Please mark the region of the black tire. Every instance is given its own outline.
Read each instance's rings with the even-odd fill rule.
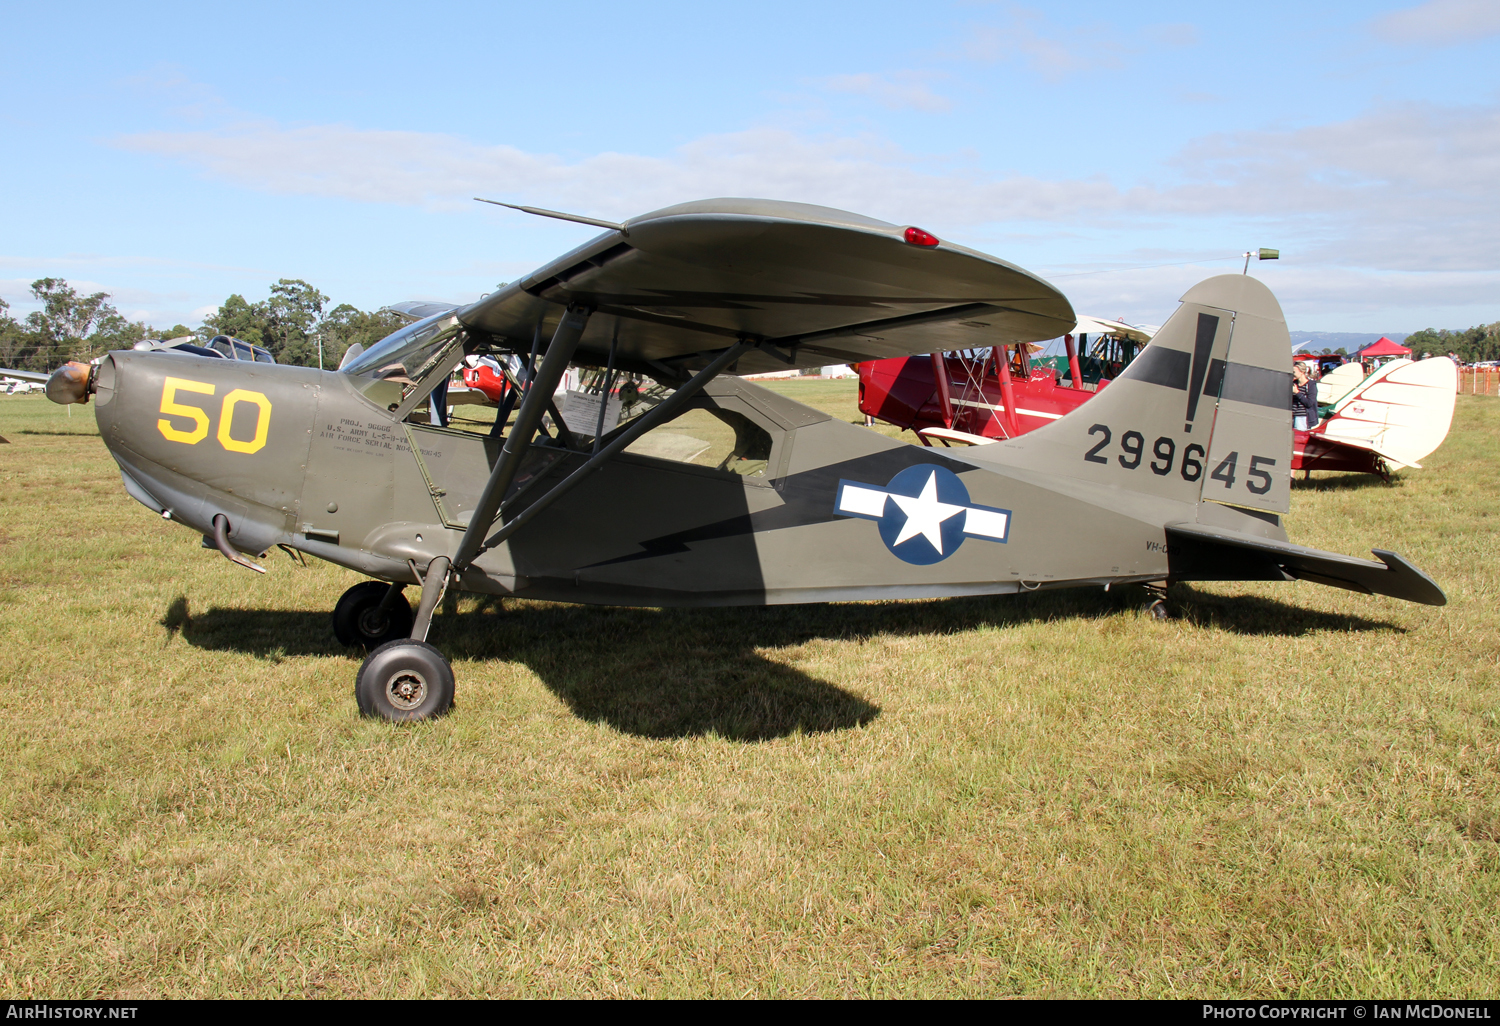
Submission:
[[[414,618],[410,604],[404,595],[399,595],[384,613],[380,613],[379,607],[390,586],[381,581],[366,581],[349,588],[339,600],[332,615],[333,630],[338,642],[349,647],[362,647],[372,650],[388,642],[410,637]]]
[[[367,657],[356,676],[355,695],[360,712],[364,715],[399,722],[422,720],[445,714],[453,705],[455,684],[451,667],[441,653],[429,643],[400,638],[380,646]]]
[[[1146,611],[1149,617],[1154,620],[1166,620],[1170,618],[1171,612],[1167,604],[1164,600],[1158,599],[1149,603],[1146,607]]]

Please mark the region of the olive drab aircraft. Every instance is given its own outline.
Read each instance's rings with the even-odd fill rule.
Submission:
[[[1447,601],[1436,583],[1397,554],[1376,549],[1377,562],[1292,545],[1285,530],[1292,449],[1289,336],[1277,301],[1261,282],[1239,274],[1208,279],[1190,290],[1171,319],[1113,385],[1081,408],[1021,437],[969,449],[935,451],[890,439],[756,386],[737,375],[1056,338],[1077,322],[1069,301],[1047,282],[1009,263],[910,228],[820,206],[723,198],[674,206],[617,224],[563,215],[606,229],[594,240],[473,304],[426,315],[331,370],[126,350],[56,370],[47,387],[56,402],[94,402],[99,427],[131,496],[249,570],[275,545],[367,574],[338,601],[332,624],[340,641],[369,649],[354,685],[360,711],[398,721],[441,715],[454,701],[454,673],[427,635],[444,590],[572,602],[648,606],[720,606],[1003,594],[1046,588],[1227,580],[1306,581],[1436,605]],[[442,426],[447,402],[429,398],[474,357],[523,370],[489,434]],[[614,425],[561,418],[553,396],[569,367],[593,370],[605,398],[643,381],[656,400],[636,402]],[[691,413],[724,426],[724,460],[704,466],[639,446],[649,433]],[[403,590],[415,586],[420,596],[414,612]]]

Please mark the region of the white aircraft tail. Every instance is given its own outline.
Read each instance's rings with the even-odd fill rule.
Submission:
[[[1246,275],[1224,275],[1205,280],[1185,293],[1177,310],[1124,372],[1091,400],[1058,421],[1010,441],[971,449],[971,456],[1089,480],[1136,492],[1193,503],[1208,500],[1279,513],[1289,509],[1291,446],[1291,342],[1279,304],[1266,285]]]
[[[1317,387],[1317,400],[1320,405],[1334,405],[1344,398],[1364,381],[1366,375],[1361,364],[1357,361],[1352,361],[1340,365],[1327,373],[1319,381]]]
[[[1446,357],[1414,361],[1403,359],[1386,364],[1339,400],[1320,433],[1329,440],[1376,452],[1394,469],[1403,466],[1416,466],[1443,442],[1450,428],[1455,402],[1458,375],[1456,365]]]

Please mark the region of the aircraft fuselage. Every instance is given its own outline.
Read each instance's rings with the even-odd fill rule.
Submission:
[[[749,422],[770,447],[755,475],[624,452],[511,538],[481,555],[457,582],[465,590],[607,604],[750,604],[1003,593],[1038,587],[1164,579],[1169,569],[1163,523],[1194,519],[1193,505],[909,445],[847,423],[736,378],[713,381],[693,406]],[[413,583],[432,559],[453,554],[500,448],[497,440],[469,432],[395,421],[337,372],[122,351],[107,358],[99,374],[97,417],[104,437],[138,500],[201,533],[210,533],[215,515],[227,517],[234,547],[254,554],[282,544],[381,579]],[[587,454],[536,444],[509,491],[509,516],[584,462]],[[1269,537],[1285,536],[1265,520],[1251,520]]]

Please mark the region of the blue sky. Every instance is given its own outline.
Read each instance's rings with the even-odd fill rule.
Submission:
[[[719,195],[755,195],[829,204],[909,225],[1007,258],[1054,281],[1083,313],[1159,324],[1194,280],[1239,267],[1238,252],[1278,246],[1284,260],[1251,267],[1279,294],[1294,329],[1400,332],[1500,320],[1500,1],[1305,4],[1097,3],[804,3],[565,3],[10,5],[5,20],[0,294],[24,314],[30,280],[50,275],[111,293],[122,313],[160,325],[194,323],[232,291],[260,299],[277,277],[301,277],[364,309],[415,297],[468,301],[590,237],[594,231],[472,203],[476,195],[621,219],[671,203]]]

